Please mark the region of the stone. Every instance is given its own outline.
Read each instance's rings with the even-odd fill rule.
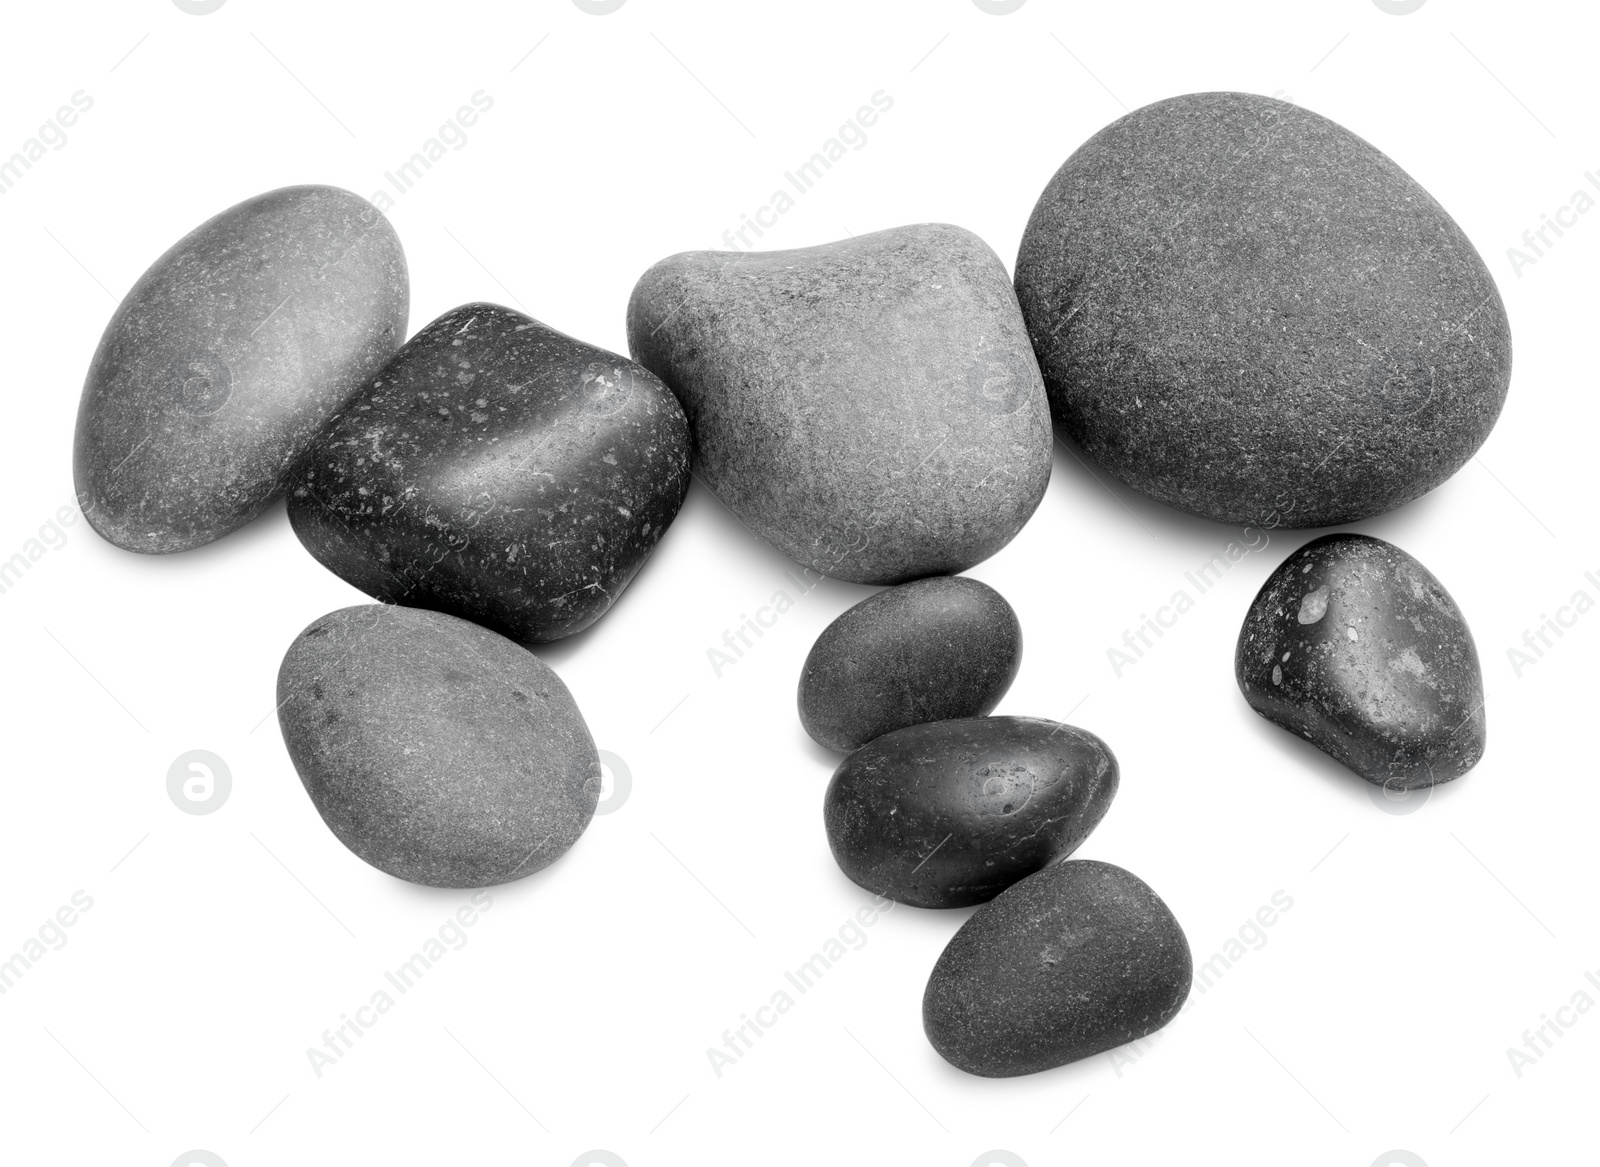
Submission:
[[[835,771],[824,798],[824,821],[830,848],[843,873],[863,888],[908,905],[931,908],[967,907],[991,900],[1012,885],[1072,853],[1103,818],[1117,791],[1120,770],[1107,744],[1089,732],[1046,719],[1004,716],[923,723],[883,735],[847,757]]]
[[[81,398],[74,448],[74,471],[79,502],[94,529],[128,551],[175,553],[209,543],[250,521],[280,496],[291,467],[337,410],[378,370],[405,338],[409,300],[407,268],[399,240],[379,210],[350,192],[326,186],[296,186],[261,194],[224,211],[185,236],[143,274],[115,311],[94,355]]]
[[[307,550],[334,573],[379,600],[439,610],[473,620],[521,642],[548,642],[580,632],[602,616],[628,586],[674,519],[690,485],[688,425],[675,397],[652,373],[627,359],[578,341],[510,308],[475,302],[446,312],[409,341],[329,426],[300,465],[289,493],[289,520]]]
[[[1021,628],[1013,609],[997,591],[976,580],[960,577],[931,577],[879,591],[846,611],[822,632],[805,660],[798,692],[799,717],[811,738],[832,750],[851,751],[888,732],[922,722],[985,716],[991,713],[1017,676],[1022,652]]]
[[[1037,508],[1050,474],[1052,439],[1042,381],[1004,267],[988,246],[970,232],[942,223],[892,229],[805,249],[760,253],[690,252],[663,259],[641,277],[629,302],[627,320],[629,351],[676,392],[689,418],[698,472],[713,492],[754,533],[821,574],[857,583],[890,584],[965,570],[1003,548]]]
[[[1441,583],[1418,560],[1383,540],[1349,532],[1321,537],[1303,546],[1273,572],[1252,602],[1240,632],[1235,655],[1235,677],[1248,704],[1264,718],[1304,738],[1370,782],[1396,791],[1430,786],[1462,776],[1481,759],[1486,741],[1483,683],[1476,647],[1462,612]]]
[[[1092,860],[1069,860],[1028,877],[976,911],[956,933],[935,963],[923,997],[923,1029],[936,1051],[959,1070],[987,1077],[1012,1077],[1050,1069],[1123,1045],[1160,1029],[1176,1015],[1189,994],[1194,966],[1186,936],[1166,905],[1144,881],[1118,866]]]
[[[597,751],[581,713],[561,679],[531,652],[492,631],[449,615],[421,609],[375,604],[340,609],[312,623],[291,644],[278,674],[279,723],[291,760],[317,810],[336,837],[362,860],[399,879],[434,887],[471,888],[502,884],[538,872],[565,853],[590,824],[603,781]]]
[[[1230,524],[1302,527],[1342,524],[1391,510],[1437,487],[1465,463],[1484,441],[1500,413],[1510,380],[1511,342],[1507,317],[1493,279],[1467,237],[1439,204],[1393,161],[1339,124],[1289,103],[1242,93],[1200,93],[1147,105],[1102,129],[1069,158],[1045,188],[1024,233],[1015,280],[1058,426],[1095,461],[1126,484],[1180,510]]]

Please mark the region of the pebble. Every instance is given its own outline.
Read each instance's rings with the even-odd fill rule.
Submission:
[[[326,423],[405,339],[410,292],[405,259],[395,232],[377,208],[347,191],[325,186],[297,186],[264,193],[224,211],[183,238],[145,272],[117,308],[94,355],[81,398],[74,448],[74,471],[79,503],[92,526],[109,541],[132,552],[181,552],[210,542],[246,524],[280,496],[291,468]]]
[[[589,825],[602,787],[599,757],[582,715],[561,679],[532,653],[498,634],[447,614],[376,603],[341,609],[313,622],[291,644],[278,675],[279,722],[285,744],[310,798],[334,835],[362,860],[397,878],[434,887],[471,888],[505,883],[540,871],[565,853]]]
[[[811,738],[832,750],[851,751],[890,731],[923,722],[988,715],[1018,675],[1022,649],[1021,629],[1014,611],[998,592],[979,581],[963,577],[933,577],[879,591],[846,611],[822,632],[805,660],[798,692],[799,715]]]
[[[1480,447],[1500,414],[1511,374],[1511,339],[1504,306],[1489,271],[1459,226],[1404,170],[1361,138],[1322,116],[1288,103],[1242,93],[1200,93],[1164,100],[1135,111],[1101,130],[1069,158],[1046,187],[1026,227],[1015,279],[1058,425],[1094,460],[1125,483],[1181,510],[1229,524],[1306,527],[1348,523],[1398,507],[1444,483]]]
[[[1341,532],[1316,539],[1292,554],[1268,579],[1252,603],[1239,634],[1235,659],[1236,679],[1247,702],[1264,718],[1302,737],[1372,783],[1397,791],[1430,786],[1462,776],[1482,759],[1486,731],[1481,668],[1472,635],[1457,604],[1431,572],[1406,552],[1378,538]]]
[[[935,963],[923,997],[923,1028],[938,1054],[963,1071],[987,1077],[1011,1077],[1051,1069],[1122,1045],[1160,1029],[1176,1015],[1189,994],[1194,966],[1186,937],[1168,907],[1146,883],[1120,867],[1093,860],[1069,860],[1028,877],[976,911],[961,927]]]
[[[991,900],[1010,886],[1073,852],[1105,815],[1117,791],[1120,770],[1107,744],[1087,731],[1040,718],[1003,716],[928,722],[885,734],[850,755],[837,769],[825,794],[824,819],[829,846],[841,870],[862,888],[912,906],[932,908],[965,907]]]

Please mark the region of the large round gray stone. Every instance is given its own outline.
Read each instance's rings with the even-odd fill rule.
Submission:
[[[1046,187],[1025,230],[1015,281],[1059,426],[1121,481],[1183,510],[1219,521],[1306,527],[1351,522],[1398,506],[1440,485],[1481,446],[1500,413],[1510,377],[1511,343],[1507,318],[1493,280],[1471,243],[1445,210],[1400,167],[1365,141],[1326,118],[1284,102],[1240,93],[1201,93],[1165,100],[1135,111],[1100,131],[1069,158]]]
[[[755,533],[822,574],[861,583],[897,583],[927,575],[956,573],[991,556],[1015,535],[1040,502],[1050,471],[1051,433],[1042,383],[1005,269],[988,246],[965,229],[923,223],[805,249],[762,253],[692,252],[669,257],[645,272],[632,293],[627,318],[630,352],[677,393],[689,418],[698,468],[710,488]]]
[[[393,876],[429,886],[461,888],[493,885],[525,877],[558,859],[592,821],[602,782],[597,752],[581,713],[560,678],[532,653],[494,632],[444,613],[386,605],[363,605],[336,611],[310,624],[289,647],[278,676],[279,721],[286,747],[312,801],[333,833],[360,858]]]
[[[404,341],[409,301],[407,270],[400,242],[378,209],[346,190],[299,185],[256,196],[217,215],[184,237],[146,271],[116,310],[93,358],[80,402],[73,463],[79,500],[93,528],[116,545],[138,552],[175,552],[205,544],[247,523],[280,495],[291,467],[320,429]]]

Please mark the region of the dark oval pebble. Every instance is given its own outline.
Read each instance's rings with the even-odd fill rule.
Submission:
[[[866,889],[913,906],[933,908],[963,907],[988,901],[1018,881],[1075,850],[1104,816],[1116,792],[1120,775],[1115,758],[1102,740],[1087,731],[1044,719],[1006,716],[930,722],[887,733],[853,753],[836,769],[825,796],[825,827],[833,856],[848,877]]]
[[[406,344],[324,433],[302,465],[289,496],[289,519],[305,547],[330,570],[377,599],[449,612],[484,624],[520,641],[547,642],[579,632],[604,615],[639,571],[679,510],[690,482],[688,426],[678,402],[653,374],[632,361],[566,336],[513,309],[477,302],[446,312]]]
[[[379,369],[405,338],[409,299],[406,261],[395,233],[377,208],[349,192],[326,186],[299,186],[268,192],[226,210],[185,236],[145,272],[116,310],[96,350],[80,401],[73,466],[80,503],[94,529],[117,546],[142,553],[176,552],[208,543],[250,521],[280,495],[292,466],[335,412]]]
[[[805,661],[798,691],[799,716],[806,730],[818,743],[836,750],[851,751],[887,732],[923,722],[985,716],[993,710],[1018,674],[1022,648],[1021,629],[1013,609],[997,591],[976,580],[960,577],[934,577],[880,591],[847,610],[821,633]]]
[[[1045,380],[1056,424],[1121,481],[1182,510],[1227,523],[1304,527],[1347,523],[1397,507],[1442,484],[1481,446],[1501,412],[1512,368],[1509,324],[1493,279],[1470,241],[1442,207],[1391,159],[1335,122],[1288,103],[1241,93],[1197,93],[1165,100],[1135,111],[1100,131],[1071,156],[1046,187],[1028,223],[1016,266],[1016,286]]]
[[[923,1025],[930,1042],[943,1058],[962,1070],[987,1077],[1011,1077],[1050,1069],[1131,1042],[1168,1024],[1187,998],[1194,971],[1186,935],[1164,902],[1139,878],[1115,865],[1091,860],[1073,860],[1054,865],[1021,881],[972,915],[951,940],[932,969],[923,1000]]]
[[[1262,716],[1307,740],[1369,781],[1396,790],[1430,786],[1460,777],[1480,761],[1487,740],[1482,676],[1474,641],[1460,609],[1440,582],[1416,559],[1389,543],[1361,534],[1333,534],[1314,540],[1289,557],[1267,580],[1250,607],[1238,637],[1235,675],[1247,702]]]
[[[291,759],[320,815],[340,841],[367,863],[401,879],[436,887],[465,888],[499,884],[531,875],[560,857],[592,821],[602,782],[597,751],[579,709],[561,679],[532,653],[495,633],[446,614],[387,605],[363,605],[336,611],[310,624],[289,647],[278,676],[279,722]]]

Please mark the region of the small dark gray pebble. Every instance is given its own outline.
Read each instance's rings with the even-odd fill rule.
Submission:
[[[1358,534],[1333,534],[1314,540],[1289,557],[1267,580],[1250,607],[1240,632],[1235,657],[1236,678],[1247,701],[1263,717],[1302,737],[1372,783],[1400,790],[1430,786],[1460,777],[1481,760],[1486,736],[1482,675],[1474,641],[1461,611],[1440,582],[1417,560],[1388,542]]]
[[[1067,160],[1045,189],[1025,230],[1015,280],[1058,424],[1095,460],[1126,483],[1182,510],[1226,523],[1305,527],[1350,522],[1397,507],[1442,484],[1481,446],[1501,412],[1511,372],[1511,337],[1502,300],[1482,259],[1448,213],[1391,159],[1335,122],[1288,103],[1241,93],[1199,93],[1165,100],[1135,111],[1100,131]]]
[[[1013,609],[997,591],[976,580],[960,577],[933,577],[881,591],[845,611],[820,634],[804,664],[798,692],[799,715],[806,730],[820,745],[848,752],[887,732],[922,722],[985,716],[993,710],[1018,674],[1022,648],[1021,629]]]
[[[1069,860],[1024,879],[973,914],[951,940],[932,969],[923,1000],[923,1027],[934,1048],[955,1067],[985,1077],[1010,1077],[1047,1070],[1116,1047],[1160,1029],[1176,1015],[1188,995],[1194,972],[1187,938],[1165,903],[1140,879],[1115,865],[1091,860]]]
[[[643,565],[679,510],[690,482],[688,425],[674,396],[655,376],[632,361],[566,336],[512,309],[479,302],[450,310],[417,334],[344,410],[304,460],[289,495],[289,518],[302,543],[330,570],[379,600],[437,609],[470,619],[524,642],[549,642],[585,629],[609,609]]]
[[[837,769],[826,792],[823,818],[834,859],[849,878],[868,890],[913,906],[932,908],[964,907],[988,901],[1021,879],[1072,853],[1101,821],[1116,793],[1120,773],[1109,747],[1092,733],[1045,719],[1004,716],[923,723],[883,735],[850,755]]]
[[[1005,267],[982,239],[953,225],[922,223],[809,248],[763,253],[693,252],[668,257],[643,274],[631,295],[627,319],[630,352],[671,387],[688,412],[698,473],[750,530],[821,574],[858,583],[888,584],[965,570],[1004,547],[1037,508],[1050,473],[1052,437],[1042,381]]]
[[[467,888],[505,883],[543,869],[567,851],[592,820],[602,783],[596,747],[572,696],[557,675],[531,652],[487,629],[446,614],[388,605],[364,605],[335,611],[308,626],[289,647],[278,676],[279,721],[286,747],[312,801],[333,833],[360,858],[393,876],[432,887]]]
[[[96,350],[80,401],[73,466],[80,504],[94,529],[119,547],[146,553],[176,552],[206,544],[249,522],[281,494],[293,464],[328,420],[385,362],[405,338],[409,299],[406,264],[399,241],[382,213],[348,191],[322,186],[298,186],[273,191],[237,204],[186,235],[146,271],[118,307]]]

